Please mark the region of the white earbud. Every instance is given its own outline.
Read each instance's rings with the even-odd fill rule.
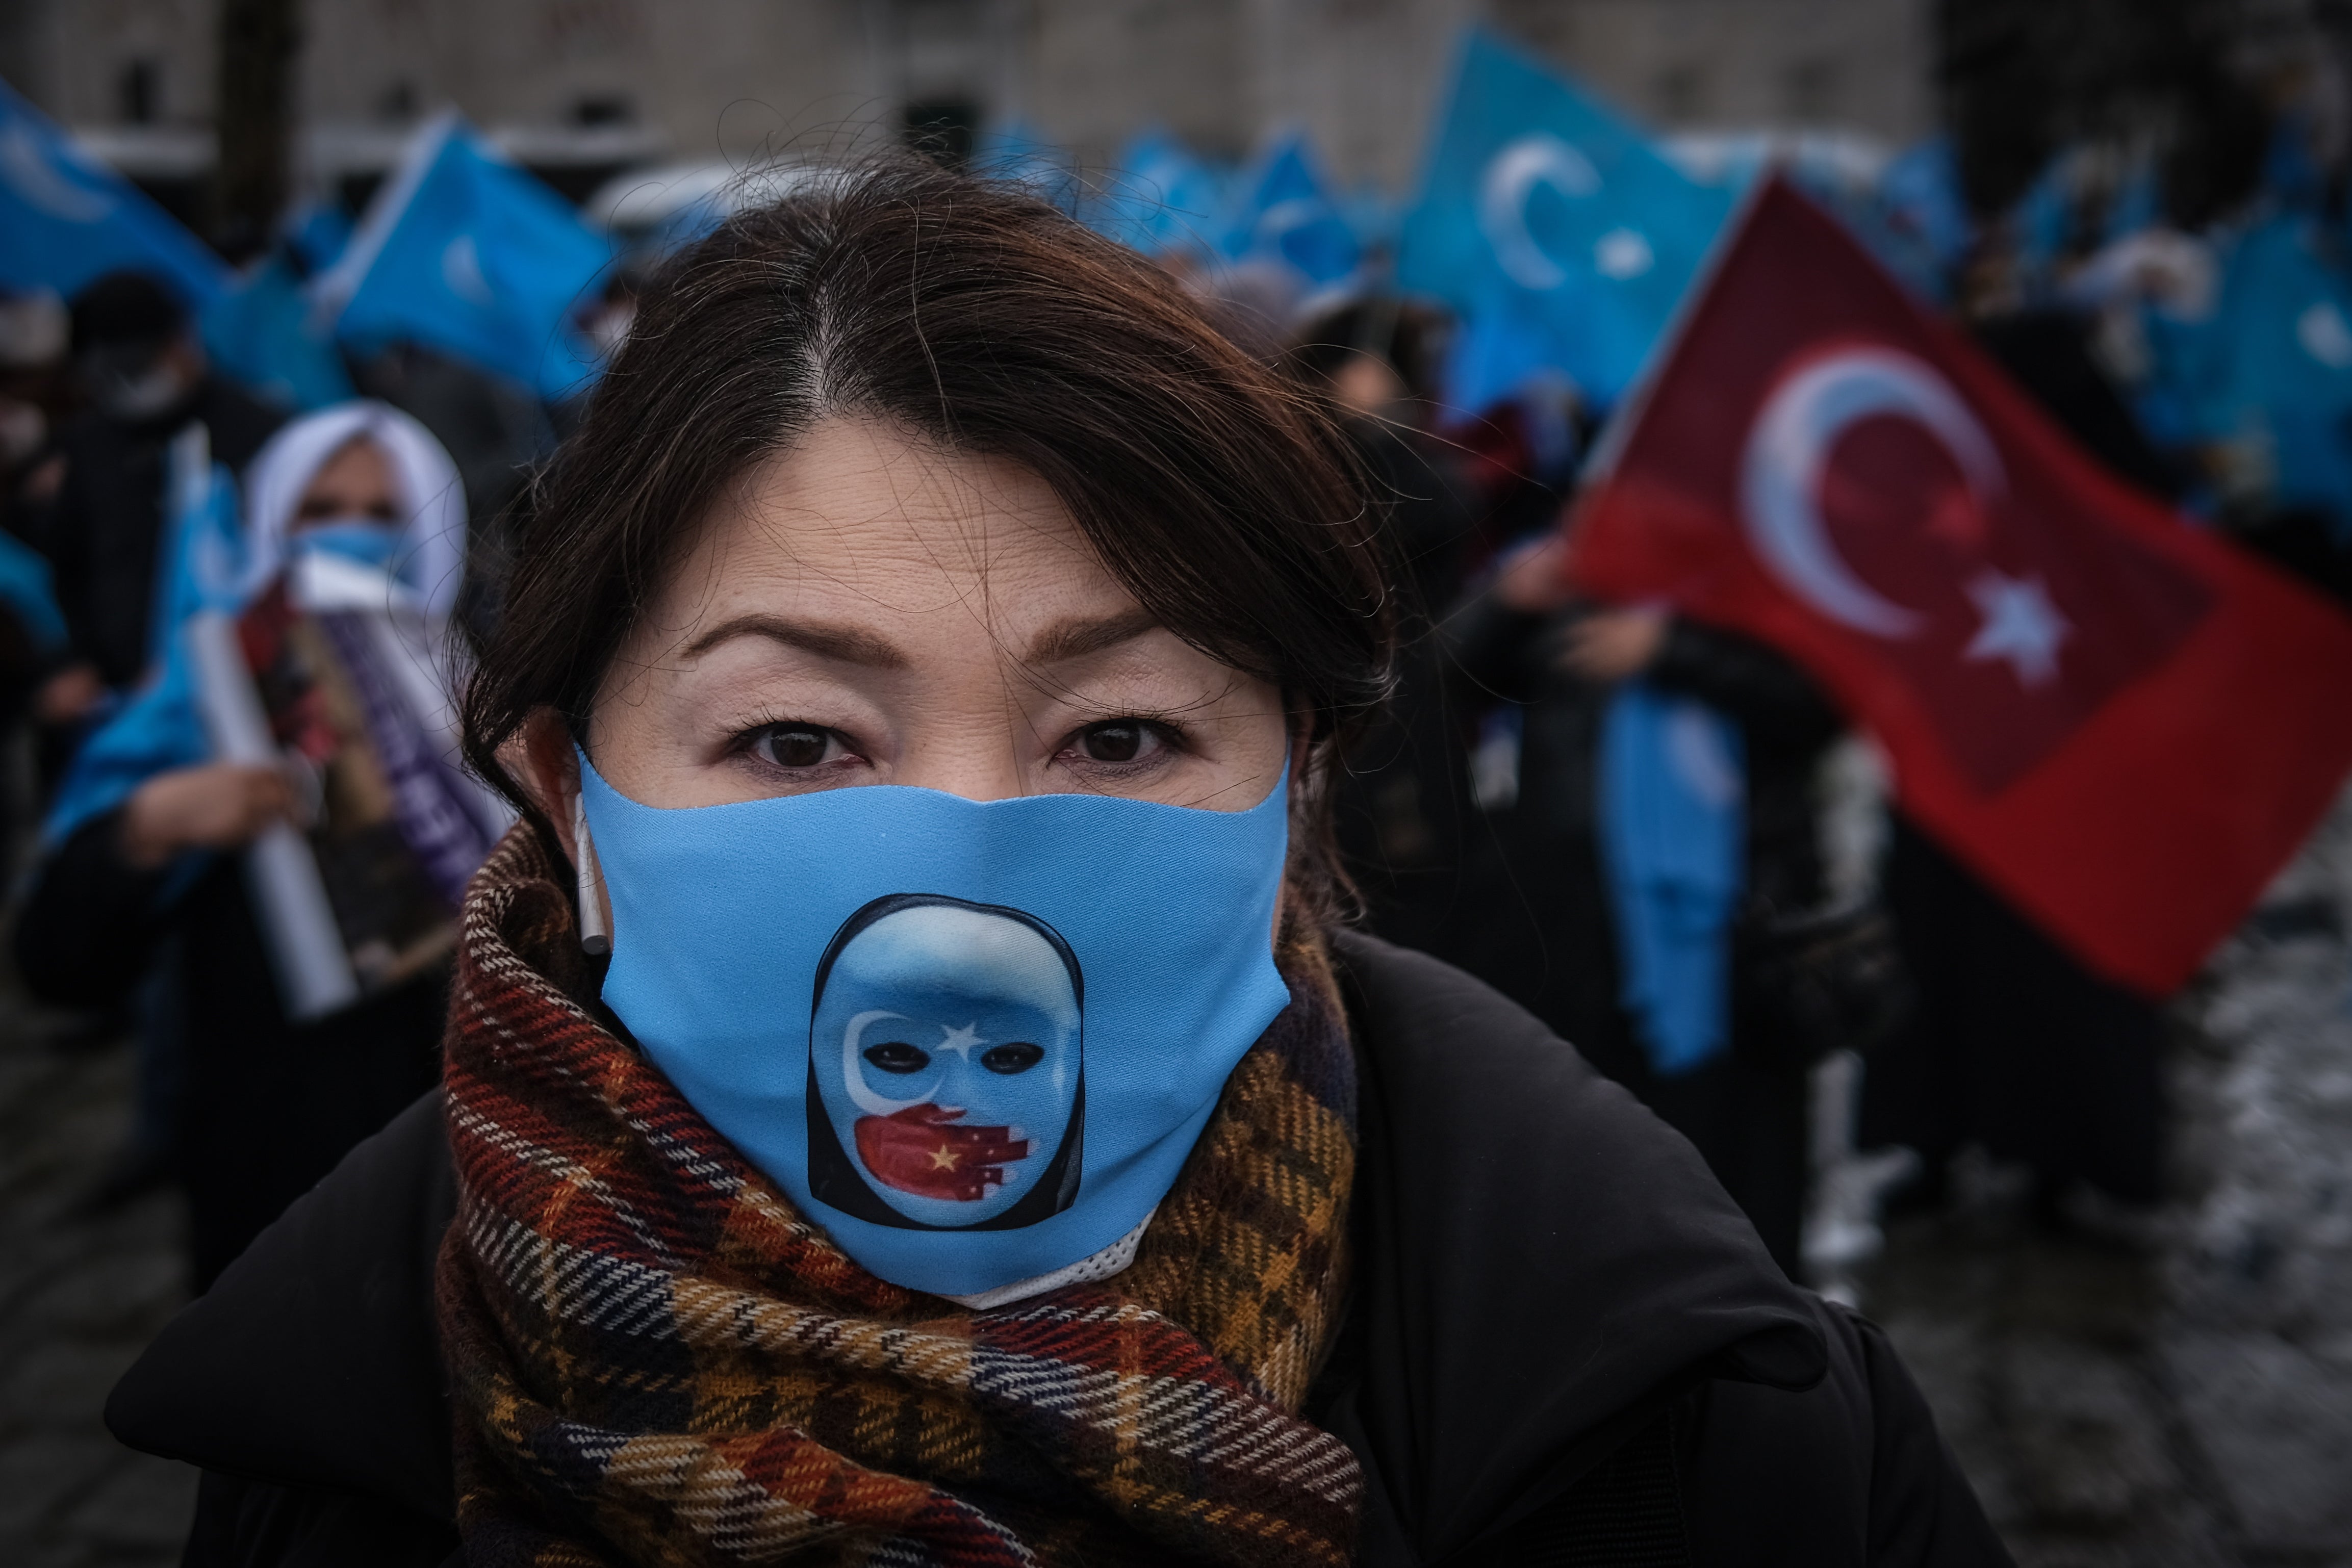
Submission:
[[[587,823],[583,795],[575,794],[572,818],[581,946],[590,956],[601,956],[611,952],[612,943],[601,896],[601,876]]]

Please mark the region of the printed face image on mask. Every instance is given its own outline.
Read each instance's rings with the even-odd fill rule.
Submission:
[[[1066,1208],[1077,1195],[1083,1128],[1082,977],[1075,954],[1048,925],[1019,910],[927,894],[898,894],[867,904],[840,927],[819,965],[811,1019],[808,1106],[811,1190],[818,1200],[859,1218],[904,1228],[1013,1228],[1035,1223]]]

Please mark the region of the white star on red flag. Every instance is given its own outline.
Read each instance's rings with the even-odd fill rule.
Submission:
[[[2053,606],[2040,577],[2011,578],[1990,568],[1966,586],[1984,621],[1963,653],[1969,661],[2006,661],[2021,684],[2031,689],[2044,685],[2056,674],[2059,649],[2073,629]]]

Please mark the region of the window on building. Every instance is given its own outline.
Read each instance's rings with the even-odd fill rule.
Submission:
[[[1801,60],[1789,67],[1784,77],[1784,103],[1787,115],[1796,122],[1818,124],[1834,120],[1841,108],[1843,75],[1838,60],[1819,57]]]
[[[122,122],[133,125],[155,124],[161,114],[161,89],[160,70],[156,61],[142,58],[126,62],[119,74],[117,85],[119,117]]]
[[[1696,63],[1679,63],[1661,71],[1654,80],[1653,93],[1659,119],[1669,124],[1686,123],[1701,119],[1706,110],[1707,85],[1705,69]]]
[[[635,117],[634,103],[625,94],[587,94],[575,100],[570,115],[572,122],[584,128],[623,126],[634,123]]]
[[[908,146],[952,167],[962,168],[971,157],[981,118],[979,107],[968,100],[940,99],[908,103],[903,114],[903,138]]]

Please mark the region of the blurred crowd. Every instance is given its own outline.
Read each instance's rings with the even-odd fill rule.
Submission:
[[[1241,172],[1214,170],[1160,136],[1129,148],[1116,176],[1085,182],[1013,128],[974,153],[1161,260],[1250,350],[1279,361],[1347,426],[1389,530],[1412,629],[1391,705],[1359,737],[1339,789],[1341,841],[1370,930],[1456,963],[1524,1005],[1692,1139],[1792,1275],[1803,1277],[1817,1068],[1841,1051],[1866,1062],[1853,1138],[1915,1155],[1900,1202],[1935,1204],[1966,1149],[2022,1166],[2051,1223],[2125,1225],[2161,1197],[2164,1126],[2158,1002],[2096,976],[1884,800],[1845,714],[1796,663],[1758,641],[1649,605],[1595,602],[1565,588],[1559,558],[1580,471],[1667,313],[1624,339],[1525,307],[1528,278],[1487,290],[1414,287],[1412,223],[1332,191],[1295,141]],[[240,488],[246,551],[272,529],[286,557],[413,528],[454,475],[463,566],[415,581],[419,603],[463,636],[498,616],[506,517],[559,440],[665,250],[778,177],[677,201],[550,290],[580,362],[558,375],[479,342],[415,299],[273,359],[165,270],[114,267],[64,292],[19,287],[0,298],[0,716],[29,764],[0,772],[21,894],[15,951],[33,992],[141,1042],[142,1105],[107,1196],[173,1179],[189,1190],[199,1287],[344,1152],[434,1081],[448,946],[423,937],[354,1004],[310,1017],[289,1006],[238,852],[300,808],[271,769],[165,746],[117,767],[176,653],[187,433]],[[2341,600],[2352,587],[2352,287],[2344,171],[2285,113],[2234,200],[2181,213],[2146,146],[2069,145],[1998,207],[1968,187],[1962,146],[1938,139],[1859,182],[1794,147],[1730,147],[1715,172],[1721,186],[1774,155],[1914,287],[1938,300],[2045,413],[2114,475]],[[1714,716],[1688,742],[1717,758],[1742,806],[1735,869],[1700,934],[1714,967],[1654,936],[1624,871],[1638,834],[1612,806],[1632,683]],[[362,244],[392,257],[398,214],[304,211],[236,286],[251,303],[266,276],[310,300]],[[1678,263],[1664,221],[1599,256],[1591,291],[1699,263],[1705,231]],[[1857,801],[1886,824],[1858,858],[1832,824]],[[1720,1024],[1678,1015],[1676,996],[1721,988]],[[357,311],[387,262],[333,295]],[[473,297],[446,246],[435,265],[461,302]]]

